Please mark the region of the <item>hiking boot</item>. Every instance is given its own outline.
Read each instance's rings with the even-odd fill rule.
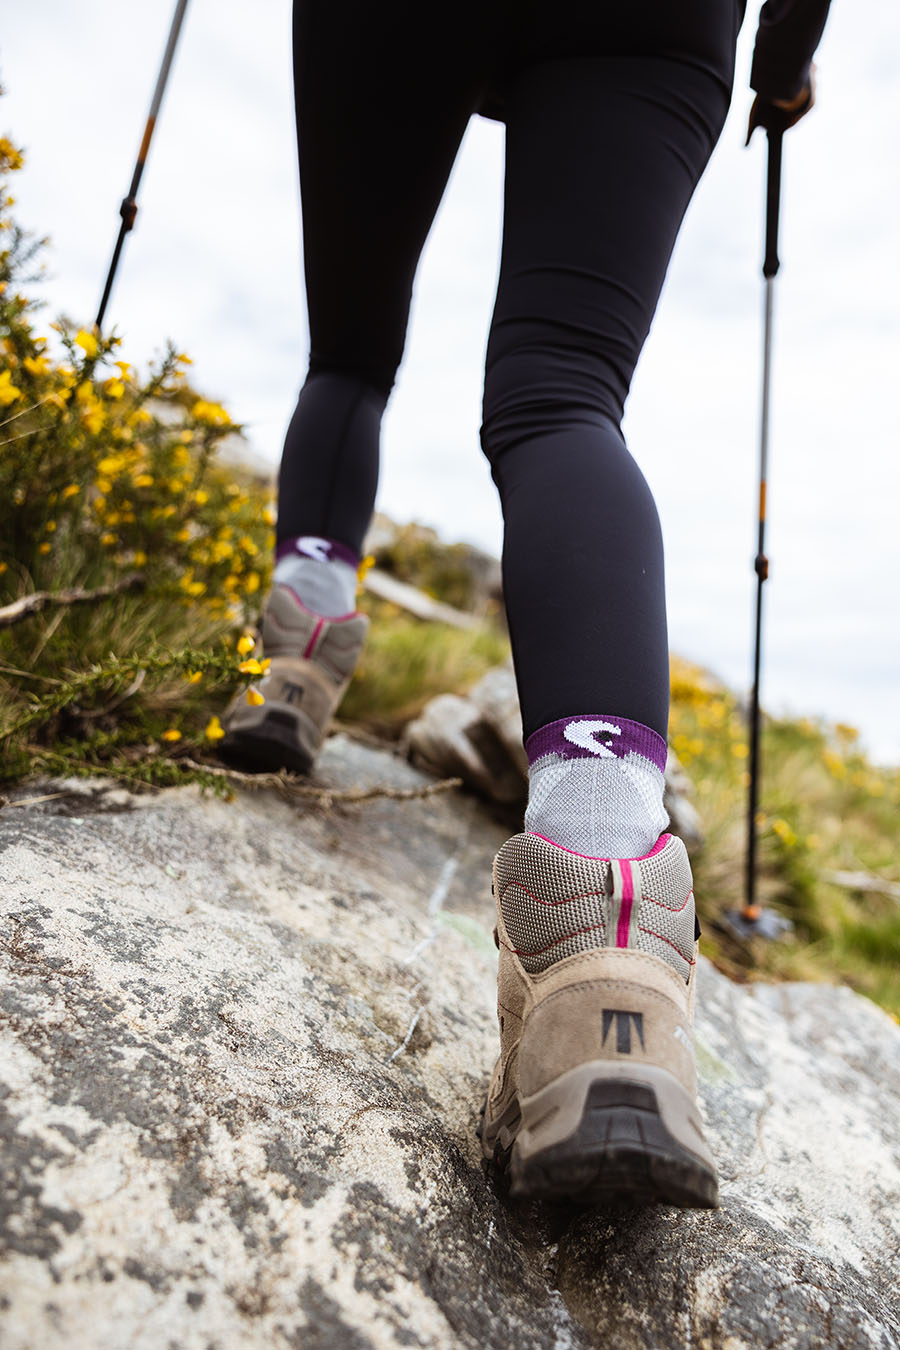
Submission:
[[[263,653],[272,661],[265,675],[253,685],[265,699],[261,705],[248,705],[243,691],[233,700],[224,717],[226,733],[217,749],[221,757],[234,766],[253,772],[285,770],[308,774],[324,739],[326,728],[351,679],[368,627],[368,617],[357,613],[338,618],[324,618],[304,607],[290,587],[275,585],[267,601],[260,626]]]
[[[502,1047],[488,1093],[481,1130],[483,1154],[509,1175],[512,1194],[594,1205],[618,1200],[695,1207],[717,1206],[717,1177],[698,1112],[692,1026],[697,937],[690,865],[681,839],[665,833],[645,858],[613,861],[583,857],[530,832],[512,837],[500,850],[494,864],[499,959],[498,1014]]]

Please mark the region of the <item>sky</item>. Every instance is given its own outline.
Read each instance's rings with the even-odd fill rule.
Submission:
[[[765,625],[762,694],[766,708],[855,724],[876,760],[900,765],[900,531],[897,526],[900,474],[896,397],[900,364],[900,120],[900,9],[894,0],[835,1],[819,54],[818,106],[785,140],[780,273],[776,279]],[[192,382],[244,424],[255,455],[274,468],[305,367],[307,348],[291,89],[289,0],[191,0],[107,318],[122,338],[122,357],[143,365],[171,339],[193,357]],[[623,431],[657,498],[666,545],[671,646],[743,692],[749,686],[752,654],[762,336],[765,143],[760,133],[743,149],[750,95],[747,84],[757,9],[751,4],[739,45],[734,103],[721,140],[688,213],[626,412]],[[14,183],[19,223],[51,238],[44,296],[48,320],[61,312],[88,324],[96,312],[174,7],[165,1],[43,0],[37,5],[6,5],[0,37],[0,132],[26,148],[26,166]],[[494,492],[478,443],[482,365],[498,264],[503,162],[503,127],[475,118],[469,128],[419,269],[405,359],[385,421],[379,509],[499,553],[502,528]]]

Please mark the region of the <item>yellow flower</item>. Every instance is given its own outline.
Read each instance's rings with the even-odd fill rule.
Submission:
[[[142,566],[146,564],[147,560],[147,554],[141,550],[134,552],[133,561],[136,566]]]
[[[265,704],[265,698],[259,691],[252,687],[246,690],[246,701],[249,706],[259,706]]]
[[[111,377],[104,383],[104,389],[108,397],[114,399],[118,399],[122,397],[125,391],[125,386],[123,382],[115,377]]]
[[[80,486],[77,484],[69,484],[63,489],[62,496],[63,500],[69,499],[80,492]]]
[[[252,657],[242,662],[241,662],[238,668],[241,673],[259,675],[265,673],[270,664],[270,659],[261,662],[257,659]]]
[[[117,361],[113,363],[119,369],[121,378],[123,381],[128,379],[132,367],[130,363],[123,361]]]
[[[5,406],[12,403],[21,396],[21,392],[19,388],[12,383],[10,372],[7,369],[0,372],[0,406]]]
[[[216,427],[222,427],[231,425],[230,416],[222,406],[206,400],[198,399],[194,404],[191,410],[191,414],[195,420],[209,426]]]
[[[97,434],[102,428],[106,419],[102,408],[99,404],[82,415],[82,425],[92,434]]]
[[[23,360],[23,365],[30,374],[37,376],[45,373],[49,367],[48,359],[44,356],[33,357],[27,356]]]
[[[250,556],[255,556],[258,552],[258,548],[252,539],[248,535],[243,535],[238,541],[238,546],[246,553]]]
[[[51,544],[48,542],[44,542],[40,544],[38,551],[40,554],[44,555],[48,554],[51,550]]]
[[[175,357],[176,363],[189,365],[193,364],[192,358],[190,358],[186,353],[180,353]]]
[[[101,535],[100,540],[101,544],[108,547],[114,546],[118,541],[117,534],[110,532],[106,532]]]
[[[276,522],[276,515],[274,510],[270,507],[266,507],[263,512],[263,519],[266,524],[270,526],[274,526]]]
[[[188,671],[185,677],[188,683],[192,685],[200,682],[203,676],[203,672],[198,670],[199,671]]]
[[[21,169],[24,163],[24,157],[21,151],[14,146],[6,137],[0,137],[0,161],[4,170],[15,171]]]
[[[51,520],[46,523],[45,528],[48,533],[52,533],[56,530],[57,526],[57,522],[55,520]]]
[[[374,556],[370,554],[361,559],[357,571],[357,594],[361,592],[365,584],[365,580],[368,573],[375,564],[375,560]]]
[[[258,591],[260,584],[260,578],[259,573],[255,571],[251,571],[246,577],[245,590],[247,594],[254,594]]]
[[[191,532],[189,527],[182,527],[176,534],[176,540],[179,542],[188,542],[191,538]]]
[[[5,562],[0,562],[0,575],[3,575],[8,569],[8,564]]]
[[[162,733],[162,739],[171,742],[176,742],[182,738],[182,734],[181,731],[175,728],[171,728]]]
[[[772,823],[772,830],[787,847],[791,847],[797,843],[797,836],[788,823],[788,822],[781,818],[776,818]]]
[[[208,740],[215,741],[219,740],[226,734],[217,716],[212,716],[205,729],[205,736]]]
[[[249,654],[254,648],[256,644],[255,639],[247,634],[243,634],[237,643],[237,649],[240,655],[245,656]]]
[[[199,505],[205,505],[209,500],[209,493],[202,489],[198,489],[192,494],[194,502]]]
[[[732,754],[739,759],[746,759],[749,755],[749,748],[747,744],[739,741],[732,746]]]
[[[75,338],[75,345],[81,348],[89,359],[96,357],[98,352],[98,345],[96,336],[84,329],[80,329]]]
[[[149,487],[153,485],[154,479],[152,474],[145,472],[136,476],[134,480],[135,486],[140,487]]]

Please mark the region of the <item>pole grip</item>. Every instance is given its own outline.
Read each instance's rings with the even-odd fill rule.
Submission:
[[[767,279],[774,277],[779,269],[778,238],[783,136],[783,129],[768,129],[767,205],[766,210],[766,246],[763,270],[763,276]]]

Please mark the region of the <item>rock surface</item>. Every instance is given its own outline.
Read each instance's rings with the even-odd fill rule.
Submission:
[[[0,1342],[6,1348],[302,1347],[306,1350],[364,1350],[368,1347],[623,1348],[898,1347],[897,1275],[900,1252],[900,1029],[880,1010],[845,989],[801,985],[737,987],[704,965],[697,1034],[704,1110],[722,1176],[722,1209],[695,1214],[663,1209],[577,1213],[506,1201],[484,1178],[473,1128],[496,1044],[488,860],[504,834],[476,801],[458,795],[302,810],[265,792],[226,802],[183,790],[138,798],[106,794],[9,807],[0,813],[3,978],[0,993],[0,1136],[4,1156],[0,1270]],[[331,787],[378,781],[412,787],[424,779],[407,764],[339,737],[330,741],[318,777]]]

